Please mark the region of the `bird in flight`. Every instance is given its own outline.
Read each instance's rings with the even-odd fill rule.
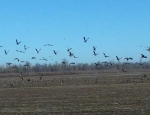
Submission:
[[[42,49],[37,50],[39,49],[35,49],[38,54],[40,53],[38,52]]]
[[[67,51],[70,52],[70,50],[73,48],[68,48]]]
[[[146,56],[142,54],[141,53],[141,58],[147,58],[147,56]]]
[[[96,53],[94,50],[93,53],[95,54],[92,54],[96,56],[100,53]]]
[[[36,59],[36,57],[32,57],[31,59]]]
[[[89,38],[85,39],[87,38],[83,37],[85,44]]]
[[[96,51],[96,47],[94,46],[93,45],[93,50]]]
[[[24,50],[26,50],[30,47],[26,47],[26,45],[24,45]]]
[[[16,60],[19,62],[19,59],[17,58],[13,59]]]
[[[122,59],[117,56],[116,57],[119,62],[120,59]]]
[[[16,39],[16,44],[19,45],[22,41],[17,42],[19,41]]]
[[[54,45],[48,44],[43,45],[46,46],[52,46]]]
[[[57,50],[57,53],[54,49],[53,51],[56,56],[58,52]]]
[[[5,54],[7,55],[9,51],[4,50]]]
[[[105,58],[110,57],[108,56],[104,53],[103,53]]]
[[[12,63],[8,63],[10,62],[6,63],[6,64],[10,66]]]

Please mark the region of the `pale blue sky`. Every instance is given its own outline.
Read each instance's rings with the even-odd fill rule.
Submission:
[[[0,65],[10,62],[20,64],[20,62],[15,61],[14,58],[18,57],[20,60],[29,61],[34,64],[36,63],[48,63],[61,62],[62,59],[66,58],[69,62],[73,62],[80,63],[78,62],[88,63],[100,61],[116,61],[115,55],[123,58],[128,57],[133,57],[135,62],[140,60],[140,54],[142,53],[148,56],[148,59],[144,59],[144,61],[148,61],[150,56],[150,52],[145,50],[147,46],[150,46],[150,4],[150,0],[0,0],[0,45],[5,47],[0,48],[1,56],[0,61]],[[74,48],[72,50],[75,56],[80,57],[76,59],[70,58],[67,49],[68,47]],[[25,54],[19,53],[15,50],[24,50],[23,45],[30,47]],[[93,56],[93,46],[97,47],[98,56]],[[105,59],[103,55],[103,51],[104,52],[111,57]],[[15,43],[16,38],[17,40],[22,42],[18,47]],[[55,45],[51,47],[43,47],[47,43]],[[47,58],[48,62],[38,60],[43,57]],[[84,36],[89,38],[86,44],[83,41]],[[53,50],[59,51],[57,56],[53,55]],[[42,48],[39,54],[36,53],[35,48],[39,49]],[[4,50],[9,50],[8,56],[4,54]],[[36,57],[36,60],[31,60],[32,55]],[[142,45],[142,47],[138,47],[136,46]]]

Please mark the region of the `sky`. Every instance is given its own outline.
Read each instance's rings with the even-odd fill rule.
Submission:
[[[0,50],[1,54],[0,59],[0,65],[4,65],[8,62],[15,64],[19,64],[22,62],[17,62],[14,58],[18,58],[22,61],[28,61],[32,64],[39,63],[41,64],[46,63],[54,63],[56,62],[61,63],[62,59],[66,59],[70,62],[81,63],[94,63],[98,61],[112,61],[116,62],[116,56],[121,57],[123,63],[125,57],[133,57],[133,62],[139,62],[142,53],[148,57],[147,59],[142,59],[142,61],[149,61],[150,53],[146,49],[150,44],[150,6],[149,8],[150,2],[149,0],[0,0],[0,46]],[[67,48],[72,48],[71,52],[78,58],[69,57],[69,53],[67,52]],[[16,52],[16,50],[24,51],[24,45],[30,48],[25,51],[25,53]],[[97,46],[96,52],[99,55],[95,56],[93,54],[93,46]],[[35,48],[41,49],[39,54],[36,53]],[[86,43],[84,42],[83,37],[90,39]],[[23,41],[18,45],[16,45],[16,39],[19,41]],[[59,51],[57,55],[54,55],[53,50]],[[104,57],[103,53],[110,56],[108,59]],[[38,60],[44,57],[49,61]],[[5,55],[4,50],[9,51],[8,55]],[[43,46],[46,44],[51,44],[54,46]],[[37,59],[33,60],[30,58],[34,56]]]

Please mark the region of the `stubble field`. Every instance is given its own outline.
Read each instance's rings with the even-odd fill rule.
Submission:
[[[6,77],[0,77],[0,115],[150,115],[150,74],[147,69],[147,71],[141,72],[142,71],[124,73],[112,72],[100,72],[86,73],[71,75],[52,75],[48,76],[48,75],[37,76],[31,75],[33,76],[26,75],[19,77],[19,75]]]

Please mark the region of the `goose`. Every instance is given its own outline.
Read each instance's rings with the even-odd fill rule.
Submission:
[[[95,54],[92,54],[96,56],[100,53],[96,53],[94,50],[93,53]]]
[[[12,63],[8,62],[9,63],[5,63],[10,66]]]
[[[43,45],[46,46],[52,46],[54,45],[48,44]]]
[[[94,46],[93,45],[93,50],[96,51],[96,47]]]
[[[73,48],[68,48],[67,51],[70,52],[70,50]]]
[[[71,57],[75,55],[71,52],[69,52],[69,56]]]
[[[16,60],[19,62],[19,59],[17,58],[13,59]]]
[[[142,54],[141,53],[141,58],[147,58],[147,56],[146,56]]]
[[[99,65],[99,63],[94,63],[96,66],[97,68]]]
[[[128,72],[123,69],[122,70],[124,72]]]
[[[76,63],[72,62],[70,64],[74,65]]]
[[[83,37],[85,44],[89,38],[85,39],[87,38]]]
[[[117,56],[116,57],[119,62],[120,59],[122,59]]]
[[[32,57],[31,59],[36,59],[36,57]]]
[[[37,50],[39,49],[35,49],[38,54],[40,53],[38,52],[42,49]]]
[[[53,51],[56,56],[58,52],[57,50],[57,53],[54,49]]]
[[[16,44],[18,45],[23,41],[18,42],[17,38],[16,40]]]
[[[104,53],[103,53],[105,57],[105,58],[110,57],[108,56]]]
[[[9,51],[4,50],[5,54],[7,55]]]
[[[24,50],[26,50],[30,47],[26,47],[26,45],[24,45]]]

